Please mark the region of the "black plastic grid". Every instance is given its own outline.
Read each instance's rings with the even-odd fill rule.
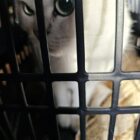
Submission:
[[[89,74],[85,72],[85,62],[84,41],[83,18],[82,0],[75,0],[76,29],[77,41],[77,57],[78,71],[77,73],[61,74],[52,74],[50,70],[49,63],[49,59],[47,47],[46,35],[45,31],[44,22],[43,9],[42,0],[35,0],[37,15],[40,42],[44,69],[44,74],[38,74],[20,73],[15,57],[15,48],[10,24],[7,11],[7,4],[6,0],[0,0],[0,8],[5,14],[1,14],[1,18],[4,17],[3,22],[8,36],[7,41],[8,39],[9,50],[11,53],[11,59],[13,63],[14,73],[10,74],[0,74],[0,79],[3,80],[17,82],[19,83],[23,99],[23,105],[0,105],[0,113],[7,125],[7,129],[9,133],[12,140],[16,140],[15,136],[7,118],[7,111],[19,112],[21,111],[27,113],[28,119],[29,122],[33,140],[37,140],[36,133],[35,135],[34,125],[31,117],[31,113],[39,112],[43,113],[47,112],[48,121],[50,121],[49,118],[54,119],[51,122],[50,132],[50,136],[49,136],[51,140],[59,140],[59,136],[58,129],[56,122],[56,114],[78,114],[80,117],[80,122],[81,140],[86,140],[85,119],[86,115],[101,114],[107,114],[111,116],[109,127],[109,131],[108,140],[113,140],[114,128],[116,119],[116,115],[121,114],[125,114],[140,113],[140,107],[130,107],[132,108],[126,107],[118,107],[118,101],[120,82],[127,79],[140,79],[140,76],[138,72],[129,73],[125,72],[125,73],[121,71],[121,66],[122,58],[120,53],[122,49],[123,37],[123,22],[124,0],[116,0],[117,9],[116,22],[116,36],[115,49],[116,47],[115,56],[115,70],[111,73],[91,73]],[[85,82],[90,80],[95,81],[102,80],[113,81],[113,91],[112,103],[111,108],[94,108],[94,109],[86,107],[85,98]],[[78,81],[80,108],[67,108],[63,107],[59,108],[55,108],[53,100],[52,87],[52,81]],[[27,104],[25,93],[22,83],[24,81],[45,81],[48,93],[48,106],[36,106]],[[140,140],[140,124],[139,122],[135,138],[135,140]]]

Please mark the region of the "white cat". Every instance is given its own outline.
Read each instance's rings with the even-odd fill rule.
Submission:
[[[114,54],[115,34],[116,12],[116,0],[83,0],[84,18],[85,47],[86,60],[86,72],[110,72],[113,70],[114,60]],[[58,3],[61,0],[43,0],[45,20],[45,26],[50,58],[50,64],[52,73],[64,73],[75,72],[77,71],[76,52],[76,41],[75,20],[75,16],[74,12],[67,16],[62,16],[57,13],[55,9],[62,11]],[[37,36],[38,32],[36,18],[36,12],[34,2],[34,0],[17,0],[17,11],[19,19],[19,23],[23,29],[27,32],[29,36],[29,40],[31,41],[35,56],[37,60],[37,64],[36,71],[43,71],[42,66],[42,62],[39,42]],[[56,103],[56,106],[76,107],[79,106],[78,87],[74,82],[53,82],[53,90]],[[76,130],[77,126],[77,117],[73,116],[62,115],[58,117],[59,124],[64,127],[71,127]],[[86,100],[87,105],[89,101],[97,84],[103,84],[100,82],[93,82],[87,85]],[[131,22],[128,15],[128,12],[125,7],[125,23],[124,40],[127,42]],[[103,88],[106,95],[107,95],[109,91]],[[105,97],[101,97],[101,102]],[[100,104],[99,102],[97,106]],[[70,2],[70,0],[67,1]]]

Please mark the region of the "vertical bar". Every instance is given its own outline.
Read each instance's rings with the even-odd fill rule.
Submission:
[[[131,6],[132,10],[131,8],[132,12],[135,12],[135,8],[134,10],[135,4],[135,0],[131,0],[132,8]]]
[[[118,105],[119,96],[120,84],[120,80],[116,79],[115,80],[113,84],[112,98],[112,109],[116,110],[116,109]]]
[[[21,94],[24,104],[24,106],[28,107],[28,105],[26,97],[24,88],[23,83],[20,83],[19,87],[20,86],[21,93],[22,95]]]
[[[82,112],[81,110],[80,119],[80,140],[86,140],[86,128],[85,123],[86,125],[86,117],[85,112]]]
[[[11,3],[11,4],[13,7],[13,15],[14,23],[16,23],[16,5],[15,7],[16,3],[16,0],[12,0]]]
[[[15,56],[16,56],[15,53],[16,55],[15,46],[14,39],[12,30],[11,25],[9,20],[8,5],[7,0],[0,0],[0,12],[1,16],[0,14],[1,17],[2,27],[4,27],[7,37],[7,41],[8,39],[7,43],[9,50],[8,50],[10,55],[8,56],[11,61],[11,64],[13,68],[13,73],[16,74],[19,72],[19,68],[17,64],[17,62]]]
[[[86,90],[85,92],[85,82],[79,82],[79,93],[80,107],[79,106],[80,110],[80,133],[81,137],[80,135],[81,140],[86,140],[86,125],[85,127],[86,123],[86,118],[85,111],[84,111],[86,107],[86,103],[84,102],[86,102],[85,98],[86,100],[85,94]]]
[[[137,0],[135,2],[135,12],[138,13],[139,11],[139,7],[138,9],[139,3],[139,1]]]
[[[84,31],[83,16],[83,5],[82,0],[75,0],[75,10],[76,26],[76,31],[77,47],[77,59],[78,69],[78,73],[83,74],[85,73],[85,57],[84,42]]]
[[[38,139],[36,137],[34,126],[32,120],[31,115],[29,112],[27,115],[29,126],[30,126],[33,138],[34,140]],[[22,82],[20,83],[19,84],[20,88],[23,101],[24,106],[27,108],[28,108],[28,105],[25,93],[24,87]],[[26,115],[26,114],[25,113],[25,115]]]
[[[111,110],[110,122],[109,127],[108,140],[113,140],[114,132],[116,120],[116,115],[112,113],[112,112]]]
[[[17,75],[19,71],[19,66],[18,68],[17,62],[15,57],[16,55],[15,46],[13,33],[11,25],[9,18],[8,7],[8,1],[6,0],[1,0],[0,3],[0,10],[2,26],[5,30],[7,34],[7,41],[8,39],[7,43],[9,44],[7,44],[9,49],[8,51],[10,55],[9,56],[10,58],[9,59],[11,60],[11,64],[13,68],[12,74],[15,74],[15,78],[16,76]],[[27,106],[27,103],[23,87],[22,83],[21,82],[20,86],[23,97],[24,104]]]
[[[114,83],[112,99],[112,104],[111,108],[112,108],[111,112],[111,116],[110,120],[109,129],[108,140],[113,140],[114,130],[115,128],[116,116],[115,112],[117,108],[118,104],[119,92],[120,85],[120,81],[117,77],[116,79],[115,76],[118,77],[120,76],[121,68],[122,56],[122,52],[123,36],[124,16],[124,0],[116,0],[116,22],[115,39],[115,64],[114,62],[115,67],[113,68],[115,68],[114,73],[115,73],[114,78]]]
[[[121,70],[122,54],[123,39],[123,35],[124,19],[124,0],[116,0],[116,23],[115,38],[115,70],[116,74],[117,72],[119,73]],[[116,75],[118,76],[120,75]]]
[[[14,135],[18,136],[17,135],[19,124],[21,120],[21,114],[22,113],[18,112],[18,115],[16,111],[17,116],[16,117],[16,122],[14,130],[13,134],[14,132]]]
[[[28,113],[28,118],[31,129],[31,130],[34,140],[37,140],[36,136],[35,131],[32,120],[31,115],[32,114]]]
[[[48,46],[47,45],[46,34],[45,23],[43,5],[42,0],[35,0],[36,9],[37,19],[38,28],[39,38],[40,43],[41,51],[43,62],[44,72],[47,76],[48,79],[50,75],[51,74],[49,62]]]
[[[47,120],[52,122],[52,126],[51,126],[49,131],[50,139],[53,140],[59,140],[58,128],[56,119],[56,115],[54,103],[52,87],[51,76],[51,74],[49,62],[49,57],[47,44],[46,35],[45,26],[44,13],[42,0],[35,0],[35,4],[37,16],[37,20],[39,35],[40,44],[41,48],[43,63],[44,69],[44,73],[46,81],[47,94],[48,96],[47,95],[48,100],[47,100],[49,105],[50,111],[48,115],[48,116]]]
[[[137,127],[136,130],[135,140],[140,140],[140,119]]]
[[[8,48],[8,52],[10,55],[8,56],[10,61],[11,61],[11,64],[13,69],[13,73],[16,74],[19,72],[19,68],[16,61],[15,54],[16,54],[15,50],[15,46],[13,34],[11,25],[9,17],[8,8],[8,1],[6,0],[1,0],[0,3],[0,12],[1,20],[2,28],[4,28],[6,33],[7,41]],[[8,128],[10,132],[10,134],[13,140],[17,139],[16,138],[16,136],[15,136],[10,123],[8,119],[8,117],[6,111],[4,111],[3,114],[5,120]]]
[[[16,140],[16,137],[13,132],[12,129],[11,125],[7,116],[7,115],[6,111],[3,111],[3,115],[8,129],[11,137],[13,139],[11,140]]]
[[[79,80],[78,82],[79,90],[80,109],[81,113],[80,114],[80,128],[81,140],[85,140],[86,138],[86,134],[85,130],[86,132],[85,125],[85,114],[84,110],[86,107],[86,103],[85,98],[86,100],[85,93],[85,81],[88,80],[85,77],[85,58],[84,41],[84,32],[83,15],[83,5],[82,0],[75,0],[75,15],[76,27],[76,31],[77,47],[77,59],[78,71],[77,75],[78,73],[78,78],[80,78],[83,80]],[[82,79],[82,77],[84,77],[85,79]]]
[[[12,71],[14,75],[18,74],[19,70],[15,56],[16,56],[15,45],[14,40],[13,33],[9,17],[8,8],[8,1],[6,0],[1,0],[0,3],[0,9],[1,13],[0,11],[1,14],[2,26],[5,30],[7,34],[7,41],[8,39],[7,43],[9,50],[8,50],[10,55],[9,55],[11,62],[11,63],[13,67],[13,71]],[[22,93],[22,97],[24,104],[27,107],[28,106],[26,98],[25,93],[23,86],[23,85],[21,82],[19,85]],[[7,124],[10,128],[10,122],[9,124],[8,118],[6,112],[4,112],[5,119],[7,123]],[[29,120],[30,124],[31,128],[32,128],[34,127],[32,127],[31,123],[31,119]],[[33,133],[33,128],[32,130]],[[34,133],[33,134],[34,136]]]
[[[140,1],[138,0],[137,0],[138,2],[138,7],[137,5],[138,9],[137,7],[137,13],[140,14]]]

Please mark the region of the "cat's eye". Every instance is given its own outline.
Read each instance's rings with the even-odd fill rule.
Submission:
[[[75,6],[74,0],[56,0],[55,3],[55,9],[58,14],[62,16],[66,16],[70,15],[73,11]]]
[[[34,14],[34,10],[31,9],[26,3],[22,2],[22,7],[25,14],[29,16],[33,16]]]

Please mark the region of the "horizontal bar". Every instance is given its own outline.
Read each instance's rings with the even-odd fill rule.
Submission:
[[[119,114],[129,114],[140,113],[140,106],[130,106],[132,107],[128,106],[130,107],[118,107],[114,109],[108,108],[87,108],[83,110],[79,108],[63,107],[56,108],[53,110],[57,113],[55,114],[83,114],[83,113],[87,115],[104,114],[112,114],[110,115]],[[49,111],[49,107],[44,105],[37,105],[39,106],[34,105],[30,105],[27,107],[23,106],[18,104],[19,105],[15,105],[9,104],[11,105],[0,105],[0,111],[6,110],[7,111],[16,111],[21,112],[19,111],[23,112],[21,111],[30,112],[36,112]]]
[[[118,107],[114,109],[108,108],[88,108],[84,110],[82,110],[78,108],[60,108],[56,109],[56,113],[59,114],[71,114],[69,113],[76,114],[80,114],[81,112],[87,115],[88,115],[103,114],[101,115],[108,114],[112,115],[116,114],[114,115],[121,114],[129,114],[140,113],[140,106],[136,106],[138,107],[122,107],[120,108]]]
[[[135,107],[120,107],[122,108],[118,107],[114,109],[108,108],[102,108],[98,109],[100,108],[92,109],[87,109],[85,112],[88,114],[113,114],[111,115],[116,114],[127,114],[140,113],[140,106],[138,107],[139,106]]]
[[[67,73],[61,74],[50,74],[50,78],[51,82],[56,81],[115,81],[117,79],[121,81],[122,80],[131,80],[138,79],[136,80],[140,79],[140,73],[138,72],[131,72],[123,73],[123,72],[118,75],[115,73],[102,73],[90,74],[92,73],[88,74],[89,73],[82,75],[84,76],[78,77],[80,76],[76,73],[72,73],[66,74]],[[0,80],[13,81],[44,81],[48,80],[44,77],[44,74],[36,73],[19,73],[17,74],[0,74]]]

